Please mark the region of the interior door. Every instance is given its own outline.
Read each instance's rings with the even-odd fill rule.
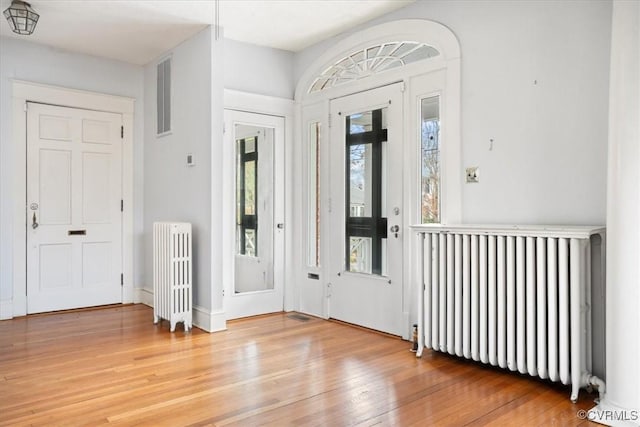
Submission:
[[[396,84],[336,99],[331,101],[331,233],[331,264],[329,296],[329,317],[396,335],[402,335],[402,246],[402,148],[403,142],[402,125],[402,92],[399,84]]]
[[[225,110],[225,150],[233,160],[233,182],[229,187],[234,189],[229,195],[228,216],[234,220],[225,222],[233,232],[228,234],[232,243],[225,249],[232,254],[233,271],[228,277],[225,293],[225,311],[229,319],[282,311],[284,292],[284,118],[232,110]]]
[[[122,302],[121,274],[122,270],[121,163],[121,115],[40,104],[28,103],[27,115],[27,313],[34,313],[116,303]]]

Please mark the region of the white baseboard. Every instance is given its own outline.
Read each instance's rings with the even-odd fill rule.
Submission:
[[[193,325],[207,332],[214,332],[226,330],[226,316],[224,311],[215,312],[211,312],[199,306],[193,306]],[[134,302],[144,304],[150,307],[153,307],[154,300],[153,295],[153,291],[145,288],[136,288],[134,291]]]
[[[0,303],[0,320],[5,320],[12,319],[13,317],[13,301],[11,300],[1,300]]]
[[[226,330],[226,316],[224,311],[215,312],[211,312],[199,306],[193,306],[193,324],[199,328],[209,332],[214,332]]]
[[[585,419],[585,418],[593,422],[609,426],[618,427],[636,427],[640,426],[640,409],[627,409],[618,407],[608,402],[607,403],[606,394],[603,400],[595,407],[587,412],[584,417],[580,413],[579,417]]]
[[[145,288],[134,288],[134,303],[141,303],[153,308],[153,291]]]

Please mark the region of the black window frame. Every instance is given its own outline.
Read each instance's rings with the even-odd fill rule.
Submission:
[[[382,275],[382,238],[387,239],[387,218],[382,216],[382,143],[388,140],[388,130],[382,128],[382,113],[384,107],[376,110],[371,110],[372,116],[372,130],[351,134],[351,115],[345,117],[345,142],[346,154],[345,205],[346,209],[345,234],[346,254],[345,258],[346,266],[345,270],[349,272],[351,267],[350,256],[350,237],[361,237],[372,238],[372,248],[371,272],[378,275]],[[350,172],[351,154],[351,146],[363,144],[371,144],[372,155],[371,166],[372,170],[371,195],[371,217],[351,217],[351,176]]]
[[[239,237],[240,241],[239,254],[246,255],[246,230],[253,230],[255,234],[254,242],[255,248],[253,256],[258,257],[258,201],[258,136],[254,136],[236,140],[239,160],[238,168],[239,167],[238,175],[242,181],[242,185],[239,192],[239,206],[240,214],[236,213],[236,224],[240,229]],[[254,199],[255,210],[253,215],[246,214],[246,177],[245,173],[246,163],[253,161],[255,165],[254,182]],[[246,153],[246,142],[250,139],[254,139],[254,150],[250,153]]]

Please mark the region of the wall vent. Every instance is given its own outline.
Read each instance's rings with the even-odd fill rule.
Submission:
[[[160,135],[167,133],[171,130],[171,58],[167,58],[157,65],[157,134]]]

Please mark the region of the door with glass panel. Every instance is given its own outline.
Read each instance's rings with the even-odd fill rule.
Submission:
[[[399,83],[381,88],[331,100],[331,232],[331,268],[329,298],[329,314],[332,318],[397,335],[403,332],[402,317],[402,241],[403,235],[402,212],[402,94]]]
[[[233,159],[233,213],[229,212],[228,218],[234,218],[227,223],[233,230],[232,245],[226,248],[233,253],[233,267],[225,291],[225,309],[228,319],[281,311],[283,307],[283,290],[284,200],[283,196],[284,182],[284,118],[230,110],[225,110],[225,152],[230,152]]]

